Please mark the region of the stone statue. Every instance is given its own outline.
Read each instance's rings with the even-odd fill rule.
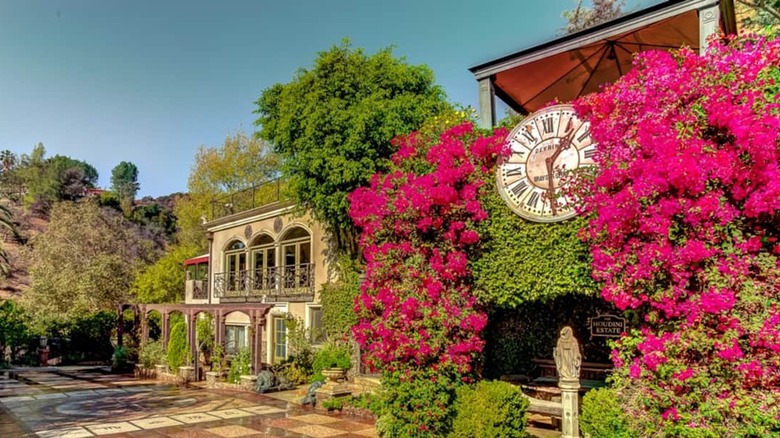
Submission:
[[[276,378],[273,372],[269,370],[263,370],[257,375],[257,379],[253,388],[255,392],[263,393],[274,390],[276,386]]]
[[[314,405],[316,402],[316,390],[323,386],[323,383],[320,381],[315,381],[309,386],[307,394],[302,400],[302,404],[305,405],[309,404]]]
[[[566,326],[562,330],[553,353],[559,378],[569,380],[579,380],[580,374],[581,356],[578,342],[574,336],[571,327]]]

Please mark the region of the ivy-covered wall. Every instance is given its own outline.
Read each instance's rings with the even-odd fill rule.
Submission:
[[[597,287],[591,277],[590,257],[588,248],[578,237],[579,231],[587,222],[581,217],[559,223],[545,224],[531,222],[521,218],[511,211],[494,188],[481,201],[490,218],[481,224],[480,234],[484,243],[480,256],[472,265],[474,273],[476,297],[491,307],[514,308],[525,303],[545,302],[566,295],[596,295]],[[495,180],[485,182],[495,187]]]

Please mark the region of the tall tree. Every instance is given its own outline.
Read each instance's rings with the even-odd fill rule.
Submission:
[[[2,166],[2,170],[3,172],[7,171],[12,170],[17,163],[17,158],[15,154],[9,150],[0,151],[0,163]]]
[[[168,248],[164,256],[155,263],[146,267],[137,274],[131,286],[131,290],[140,303],[175,303],[184,299],[184,289],[186,276],[183,262],[187,259],[194,256],[199,252],[197,247],[185,245],[175,245]]]
[[[117,305],[130,299],[129,289],[137,269],[155,259],[160,247],[160,242],[153,239],[112,209],[101,208],[92,202],[61,202],[54,205],[51,212],[51,220],[46,231],[32,239],[30,255],[30,266],[31,286],[22,297],[37,315],[53,314],[68,315],[101,310],[111,310]]]
[[[583,6],[583,0],[577,0],[577,5],[574,9],[564,11],[562,15],[567,19],[567,23],[563,30],[565,34],[575,33],[608,21],[615,19],[623,15],[624,0],[591,0],[592,7]]]
[[[293,80],[286,84],[277,84],[265,90],[256,102],[260,137],[270,141],[283,159],[283,171],[300,206],[311,211],[316,219],[327,226],[341,249],[356,253],[356,233],[347,213],[346,195],[358,187],[367,185],[372,175],[387,170],[393,148],[389,141],[396,136],[413,131],[422,125],[423,121],[449,108],[442,88],[435,84],[433,72],[425,65],[412,66],[393,56],[391,49],[384,49],[373,55],[368,55],[361,49],[353,49],[347,40],[318,55],[311,69],[301,69]]]
[[[132,208],[135,197],[140,187],[138,180],[138,168],[133,162],[122,161],[112,169],[111,182],[111,189],[116,193],[119,198],[122,209],[129,216],[132,212]]]
[[[177,238],[180,243],[199,247],[202,250],[206,248],[205,238],[202,227],[203,221],[212,218],[211,205],[215,198],[259,185],[279,176],[279,156],[274,153],[266,141],[250,136],[240,130],[234,134],[227,136],[221,147],[201,146],[198,150],[188,180],[188,195],[178,197],[174,209],[179,229]]]

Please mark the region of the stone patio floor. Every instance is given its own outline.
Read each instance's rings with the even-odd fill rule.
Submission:
[[[130,375],[107,374],[94,367],[59,367],[55,368],[31,368],[0,372],[0,438],[41,437],[78,438],[95,436],[152,438],[261,437],[313,438],[336,437],[344,438],[377,437],[373,419],[353,417],[316,410],[288,402],[284,394],[263,395],[246,392],[209,390],[200,388],[157,385],[156,381],[137,379]],[[527,430],[532,436],[543,437],[560,436],[560,432],[543,428],[532,427]]]
[[[58,437],[75,438],[96,436],[123,437],[258,437],[318,438],[323,437],[376,437],[372,419],[349,417],[301,407],[275,398],[246,392],[219,391],[163,385],[126,376],[103,374],[93,368],[73,367],[63,367],[55,369],[34,369],[20,370],[13,376],[6,373],[0,377],[0,438],[29,437]]]

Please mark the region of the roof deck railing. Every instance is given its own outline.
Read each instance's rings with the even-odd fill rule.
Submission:
[[[212,220],[250,210],[259,207],[281,201],[285,198],[282,188],[282,178],[277,178],[272,180],[258,184],[246,189],[224,196],[212,200],[211,205],[211,216],[210,220]]]

